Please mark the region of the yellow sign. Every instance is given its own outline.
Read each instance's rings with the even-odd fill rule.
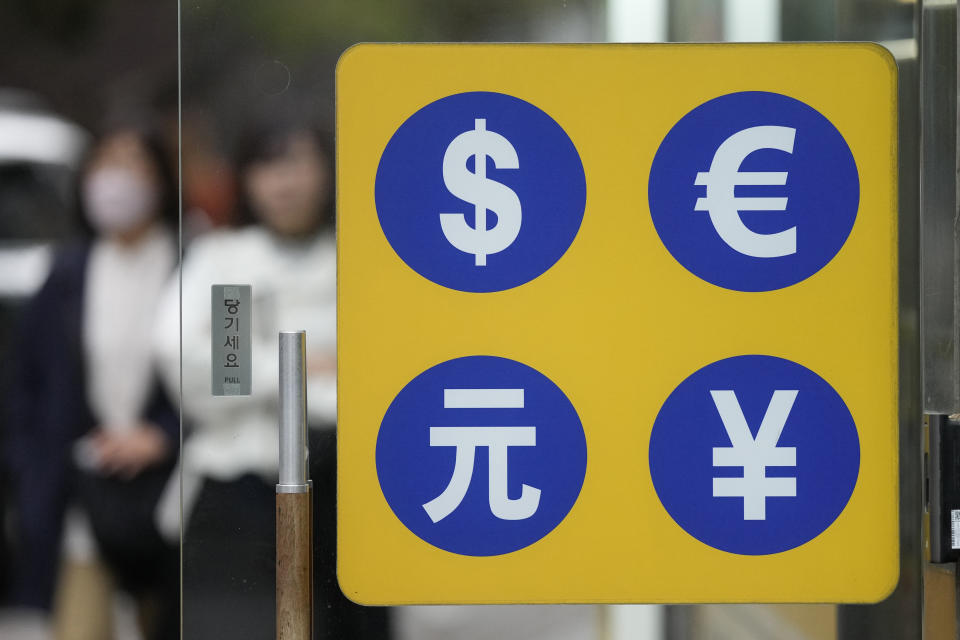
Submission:
[[[871,44],[716,45],[359,45],[343,54],[337,72],[337,141],[339,280],[339,579],[345,595],[360,603],[871,602],[888,596],[898,580],[897,407],[896,69],[887,51]]]

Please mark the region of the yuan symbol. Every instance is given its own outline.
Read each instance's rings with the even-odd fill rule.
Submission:
[[[434,524],[447,517],[460,505],[466,494],[472,480],[476,447],[488,447],[489,469],[488,498],[490,509],[494,516],[503,520],[521,520],[531,517],[538,509],[541,491],[523,483],[520,498],[512,499],[508,497],[508,474],[507,453],[510,446],[532,447],[536,445],[536,426],[481,426],[477,427],[430,427],[430,447],[456,447],[454,470],[448,485],[440,495],[422,506]],[[524,408],[523,389],[444,389],[444,408]]]

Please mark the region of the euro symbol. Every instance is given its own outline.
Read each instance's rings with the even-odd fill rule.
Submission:
[[[708,172],[698,172],[694,184],[706,186],[706,197],[697,198],[695,211],[708,211],[712,224],[723,241],[735,251],[748,256],[762,258],[782,257],[796,253],[796,227],[769,234],[756,233],[747,227],[740,218],[741,211],[785,211],[788,199],[784,197],[735,197],[735,187],[741,185],[763,185],[782,186],[786,184],[788,172],[740,172],[739,167],[748,155],[759,149],[774,149],[792,154],[796,132],[794,128],[779,126],[757,126],[742,130],[728,137],[717,149]]]

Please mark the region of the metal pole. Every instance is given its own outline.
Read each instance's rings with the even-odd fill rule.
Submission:
[[[306,337],[304,331],[285,331],[279,333],[279,382],[280,386],[279,483],[277,489],[277,493],[302,493],[307,491],[306,401],[305,351]]]
[[[921,230],[919,216],[921,150],[920,98],[921,94],[919,52],[928,46],[919,42],[919,5],[874,1],[842,0],[838,3],[837,38],[841,40],[879,40],[895,54],[899,69],[899,196],[900,208],[898,226],[899,250],[899,384],[900,544],[901,564],[899,585],[889,599],[874,605],[843,605],[838,608],[838,639],[853,640],[883,638],[887,640],[915,640],[923,636],[923,456],[920,318],[921,296],[920,262]],[[904,39],[884,40],[891,37]]]
[[[312,576],[312,527],[311,486],[307,476],[308,457],[306,416],[305,331],[286,331],[279,334],[279,366],[280,410],[279,437],[279,482],[276,487],[276,556],[277,640],[312,640]]]

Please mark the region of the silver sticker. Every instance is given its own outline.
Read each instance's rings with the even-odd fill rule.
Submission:
[[[960,510],[951,510],[951,549],[960,549]]]
[[[211,285],[211,303],[212,336],[211,349],[212,394],[216,396],[251,395],[251,285]]]

